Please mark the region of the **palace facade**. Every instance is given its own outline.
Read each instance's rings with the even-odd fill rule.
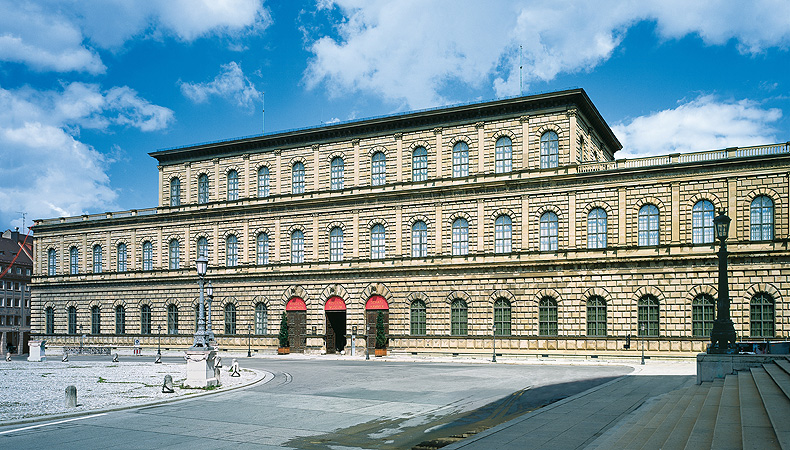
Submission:
[[[283,312],[288,316],[292,352],[334,352],[346,348],[354,331],[357,345],[372,348],[376,316],[383,312],[391,352],[491,353],[493,334],[499,352],[510,354],[623,354],[627,336],[644,341],[648,352],[699,352],[707,345],[714,316],[718,270],[713,215],[723,209],[732,220],[728,238],[731,313],[739,340],[787,339],[789,328],[788,292],[790,272],[790,148],[784,144],[667,155],[627,160],[615,158],[621,144],[582,89],[564,91],[404,114],[153,152],[159,164],[159,200],[156,208],[35,221],[36,257],[32,307],[34,333],[52,346],[73,344],[85,333],[86,345],[131,346],[137,338],[144,345],[186,349],[193,341],[198,293],[195,261],[200,253],[209,257],[208,279],[213,285],[212,327],[221,348],[246,347],[273,352]]]

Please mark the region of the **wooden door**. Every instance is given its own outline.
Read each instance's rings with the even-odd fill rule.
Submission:
[[[304,352],[306,344],[306,311],[287,311],[288,319],[289,341],[290,348],[292,353],[300,352]]]

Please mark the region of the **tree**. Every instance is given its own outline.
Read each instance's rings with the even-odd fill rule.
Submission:
[[[288,323],[287,316],[286,312],[283,312],[281,320],[280,329],[278,337],[279,341],[279,346],[282,348],[289,348],[289,342]]]
[[[376,328],[375,349],[386,349],[387,340],[384,327],[384,316],[382,311],[379,311],[377,315],[376,322]]]

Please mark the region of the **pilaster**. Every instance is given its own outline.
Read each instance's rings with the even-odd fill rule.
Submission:
[[[353,170],[354,172],[353,177],[354,187],[360,187],[360,182],[361,177],[360,170],[361,165],[360,156],[361,158],[360,149],[360,139],[352,139],[353,155]]]
[[[396,144],[395,165],[394,169],[395,173],[395,182],[402,182],[402,167],[403,137],[403,133],[395,133],[394,136]]]
[[[626,191],[626,187],[619,187],[618,190],[618,238],[617,243],[620,245],[626,245],[627,243],[626,228],[627,222]]]
[[[485,165],[486,155],[484,141],[484,122],[476,122],[475,126],[477,130],[477,135],[478,145],[477,143],[478,165],[477,170],[478,174],[483,174],[485,171]]]
[[[442,127],[437,127],[432,130],[435,134],[436,158],[436,178],[443,178],[443,164],[442,131]]]
[[[320,167],[320,147],[318,144],[314,144],[311,146],[313,153],[313,191],[320,191],[319,165]]]
[[[521,146],[522,160],[522,165],[521,169],[529,169],[529,143],[530,137],[529,116],[521,116],[519,120],[521,124],[522,132]]]
[[[671,210],[669,214],[671,218],[671,244],[680,244],[680,188],[678,182],[673,182],[671,185]]]
[[[569,220],[568,235],[569,233],[568,240],[569,240],[568,245],[571,250],[577,248],[577,230],[578,224],[576,218],[576,195],[575,191],[570,191],[568,195],[568,214]]]
[[[484,205],[482,200],[477,200],[477,216],[476,220],[477,224],[477,248],[476,250],[479,254],[484,252],[484,226],[485,222],[484,213]]]

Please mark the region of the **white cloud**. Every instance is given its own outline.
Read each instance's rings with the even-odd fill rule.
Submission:
[[[305,84],[312,89],[321,84],[331,93],[347,95],[348,91],[365,91],[410,108],[420,108],[459,100],[446,90],[455,81],[473,89],[491,83],[498,96],[519,94],[519,44],[523,47],[523,71],[525,90],[530,82],[551,80],[559,74],[591,69],[607,60],[621,43],[629,28],[642,21],[654,21],[662,39],[676,39],[695,33],[708,45],[720,45],[734,39],[743,53],[757,53],[769,47],[787,48],[790,43],[790,2],[775,0],[756,1],[746,6],[741,3],[722,1],[696,2],[664,1],[660,2],[616,1],[581,2],[549,0],[522,2],[513,0],[491,3],[472,1],[433,1],[368,2],[357,0],[322,0],[316,9],[329,17],[343,16],[335,25],[336,34],[313,40],[308,49],[314,54],[304,75]]]
[[[617,158],[627,158],[683,152],[698,151],[759,144],[768,144],[777,142],[775,131],[771,124],[779,120],[782,114],[780,110],[774,108],[764,109],[758,103],[749,100],[731,101],[720,101],[710,94],[679,105],[673,109],[659,111],[646,116],[641,116],[613,126],[613,131],[623,145],[623,150],[617,153]]]
[[[217,96],[228,99],[233,99],[239,106],[252,108],[255,101],[261,99],[261,93],[257,91],[253,84],[244,74],[240,66],[235,61],[221,66],[220,72],[212,81],[205,83],[192,83],[180,82],[180,87],[183,94],[196,103],[202,103],[207,101],[209,96]]]
[[[0,220],[5,223],[18,216],[17,212],[26,211],[31,219],[80,214],[89,210],[116,210],[117,193],[111,188],[107,171],[111,158],[79,140],[78,135],[81,128],[108,130],[113,126],[135,127],[145,132],[163,128],[173,119],[173,113],[169,109],[151,104],[127,87],[116,87],[104,92],[94,84],[72,83],[57,91],[37,91],[27,88],[15,90],[0,89],[0,158],[4,162],[0,167]]]
[[[171,36],[183,41],[191,41],[207,35],[224,35],[233,37],[246,33],[258,32],[271,25],[271,15],[260,0],[168,0],[131,2],[123,0],[73,0],[54,3],[41,0],[33,2],[21,2],[10,0],[0,0],[0,61],[20,62],[40,71],[82,71],[95,74],[107,70],[95,49],[118,49],[127,41],[136,37],[160,38]]]

